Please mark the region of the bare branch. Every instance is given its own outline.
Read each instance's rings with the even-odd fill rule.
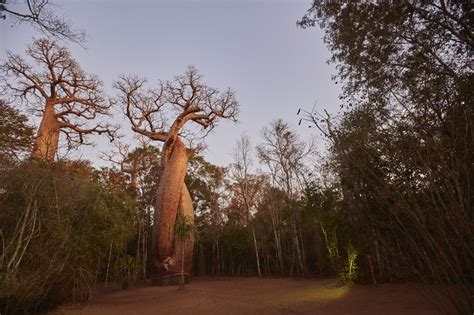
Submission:
[[[65,47],[59,46],[56,42],[45,39],[39,39],[27,48],[26,53],[31,59],[35,66],[30,65],[18,55],[8,53],[8,58],[0,67],[1,72],[6,79],[2,85],[4,91],[9,94],[12,98],[22,100],[33,111],[43,117],[37,136],[36,152],[41,146],[48,146],[48,159],[52,159],[58,146],[56,142],[59,141],[59,132],[63,133],[70,148],[87,143],[85,136],[92,134],[106,135],[112,142],[118,128],[107,123],[95,121],[102,116],[107,115],[114,102],[105,98],[102,88],[102,83],[96,76],[87,74],[83,71]],[[42,153],[37,152],[42,159]]]
[[[11,16],[13,18],[19,23],[29,23],[46,35],[63,40],[68,40],[82,45],[85,41],[85,31],[77,30],[71,27],[71,23],[64,18],[55,14],[51,8],[54,5],[48,0],[24,0],[24,5],[22,6],[11,3],[2,3],[1,6],[4,12]]]
[[[118,100],[122,105],[125,113],[132,126],[132,130],[153,140],[164,142],[170,147],[175,138],[181,134],[183,128],[189,120],[205,128],[212,129],[220,118],[229,119],[235,121],[238,113],[238,103],[235,98],[234,92],[229,89],[223,93],[214,88],[209,87],[201,82],[202,78],[194,67],[189,67],[187,72],[183,75],[178,76],[172,81],[160,82],[157,88],[145,90],[146,79],[135,76],[121,76],[114,86],[119,91]],[[173,121],[170,127],[166,125],[166,121]],[[174,119],[167,118],[174,113]],[[166,156],[166,148],[163,148],[164,156]]]

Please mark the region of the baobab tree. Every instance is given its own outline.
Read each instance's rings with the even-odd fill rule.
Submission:
[[[188,122],[192,122],[205,129],[211,130],[220,119],[229,119],[235,121],[238,110],[238,104],[232,90],[228,89],[223,93],[202,83],[202,78],[194,67],[189,67],[186,73],[177,77],[172,81],[160,82],[157,87],[144,90],[147,80],[134,76],[123,76],[114,84],[119,92],[119,101],[124,107],[125,114],[131,124],[132,131],[163,143],[161,161],[162,173],[158,187],[155,208],[152,246],[154,265],[158,274],[158,283],[163,284],[178,283],[182,269],[186,274],[186,282],[191,272],[194,240],[191,236],[184,242],[180,242],[175,239],[175,226],[178,215],[185,216],[191,225],[194,221],[194,212],[191,197],[184,181],[190,151],[184,144],[182,139],[194,135],[199,131],[185,128]],[[184,262],[184,267],[180,268],[179,262]]]
[[[27,106],[42,118],[36,136],[32,154],[33,158],[45,161],[52,161],[57,153],[61,132],[65,137],[69,149],[74,148],[81,144],[87,143],[86,136],[90,134],[105,134],[112,140],[117,129],[106,122],[97,122],[98,118],[109,114],[109,110],[112,104],[103,94],[101,81],[95,76],[87,74],[83,71],[65,47],[59,46],[56,42],[45,39],[40,39],[35,41],[27,48],[26,53],[33,61],[34,65],[27,62],[19,55],[8,52],[6,60],[1,66],[0,70],[5,77],[2,90],[7,94],[17,100],[23,101]]]

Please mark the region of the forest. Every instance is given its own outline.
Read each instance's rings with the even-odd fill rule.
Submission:
[[[126,73],[114,79],[113,87],[106,88],[93,69],[83,69],[68,47],[82,41],[82,35],[50,10],[48,1],[32,1],[28,12],[13,12],[7,2],[0,1],[1,12],[38,28],[42,35],[20,51],[5,50],[0,62],[0,314],[33,314],[46,312],[65,304],[86,303],[94,298],[95,286],[116,284],[125,290],[146,286],[177,286],[184,291],[197,279],[238,277],[309,279],[334,279],[338,287],[371,286],[412,283],[426,287],[440,314],[471,314],[474,310],[474,225],[472,208],[474,200],[474,137],[473,10],[471,1],[393,2],[358,2],[314,1],[295,23],[301,29],[320,27],[337,73],[333,80],[342,87],[339,113],[331,113],[320,107],[313,109],[294,106],[294,116],[263,122],[259,139],[243,135],[228,140],[234,142],[231,164],[217,166],[205,159],[206,135],[240,119],[239,95],[231,89],[218,89],[206,83],[206,74],[191,65],[175,78],[149,77]],[[103,167],[91,160],[71,158],[69,152],[77,152],[103,138],[109,141],[101,156]],[[298,126],[311,126],[320,141],[309,140],[299,133]],[[125,142],[120,134],[125,128],[134,134],[133,142]],[[120,127],[112,117],[120,117]]]

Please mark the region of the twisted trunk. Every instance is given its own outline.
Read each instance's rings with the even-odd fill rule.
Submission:
[[[192,200],[184,181],[188,160],[188,156],[185,146],[177,136],[172,144],[171,150],[167,150],[169,156],[164,158],[163,172],[160,181],[158,189],[155,210],[152,246],[155,266],[157,270],[158,280],[158,284],[178,284],[181,271],[181,264],[184,254],[184,273],[188,282],[192,269],[192,263],[194,239],[192,236],[188,238],[183,243],[175,239],[175,226],[177,215],[184,214],[192,224],[194,221],[194,212],[192,204]]]
[[[52,161],[57,153],[60,133],[60,124],[57,120],[55,116],[54,104],[46,103],[45,110],[35,140],[32,156],[35,159],[47,161]]]

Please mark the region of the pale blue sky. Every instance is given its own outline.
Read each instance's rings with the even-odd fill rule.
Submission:
[[[222,1],[144,1],[65,0],[54,2],[59,6],[58,10],[68,16],[75,26],[86,31],[88,38],[86,50],[74,44],[67,43],[73,54],[84,69],[99,76],[103,81],[107,92],[113,96],[112,82],[122,73],[132,73],[148,77],[151,82],[170,79],[186,70],[188,65],[195,65],[208,85],[222,89],[232,87],[241,105],[239,124],[222,122],[207,139],[208,148],[204,154],[210,161],[221,165],[231,162],[236,140],[243,132],[250,136],[254,144],[260,142],[260,129],[279,117],[289,122],[304,138],[308,137],[315,130],[297,126],[298,118],[295,114],[300,106],[310,110],[317,99],[319,111],[325,108],[332,112],[337,112],[339,88],[330,78],[335,71],[334,66],[326,63],[329,53],[322,39],[322,32],[316,28],[303,30],[296,27],[296,22],[305,12],[310,5],[310,0],[264,1],[226,0]],[[0,59],[4,58],[6,49],[22,53],[33,37],[41,37],[29,27],[20,25],[11,26],[11,20],[0,20]],[[97,161],[98,152],[110,149],[106,141],[98,141],[95,149],[83,148],[76,154]],[[122,133],[129,133],[129,123],[119,115],[113,118],[122,124]]]

